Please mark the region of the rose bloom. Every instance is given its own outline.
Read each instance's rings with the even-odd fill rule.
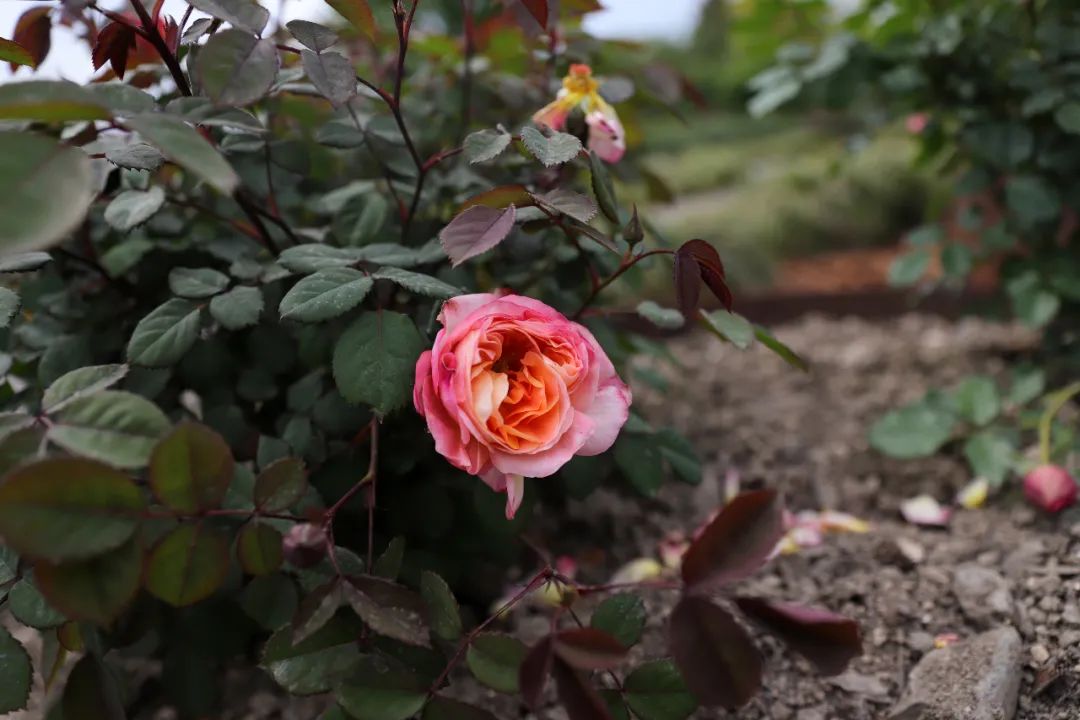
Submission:
[[[479,477],[495,491],[507,493],[506,516],[512,519],[523,498],[524,478],[549,477],[576,455],[596,455],[610,448],[628,417],[631,394],[590,331],[541,302],[518,295],[474,294],[455,297],[445,303],[439,316],[442,326],[430,351],[424,352],[417,363],[414,396],[415,408],[426,420],[437,450],[455,466]]]
[[[538,125],[545,125],[557,131],[563,130],[572,111],[580,107],[585,115],[585,121],[588,128],[588,148],[596,153],[599,158],[609,163],[617,163],[625,153],[625,132],[615,110],[599,93],[599,83],[593,78],[591,68],[583,64],[570,65],[569,73],[562,81],[563,86],[558,93],[556,99],[534,114],[533,121]]]

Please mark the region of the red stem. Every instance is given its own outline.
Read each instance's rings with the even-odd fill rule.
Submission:
[[[658,249],[645,252],[630,258],[625,258],[613,274],[596,286],[585,300],[571,319],[578,320],[587,308],[592,304],[601,291],[610,285],[632,267],[642,260],[648,257],[662,254],[673,255],[674,251],[666,249]]]

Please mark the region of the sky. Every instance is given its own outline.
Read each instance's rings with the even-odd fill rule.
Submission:
[[[605,10],[593,14],[587,18],[586,27],[595,36],[607,38],[654,38],[677,39],[686,37],[693,31],[703,0],[633,0],[603,0]],[[93,71],[89,64],[89,49],[65,28],[54,28],[50,54],[37,76],[47,75],[85,82]],[[17,19],[27,8],[44,3],[27,0],[0,0],[0,37],[10,38]],[[290,0],[284,3],[284,21],[299,17],[311,18],[314,11],[322,12],[326,5],[320,0]],[[184,0],[165,0],[165,13],[180,17],[186,7]],[[122,0],[102,0],[102,6],[120,9],[128,4]],[[0,83],[13,77],[5,62],[0,67]],[[278,2],[263,2],[275,15]],[[29,71],[23,68],[15,77],[27,77]]]

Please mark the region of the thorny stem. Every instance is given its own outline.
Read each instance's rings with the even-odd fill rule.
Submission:
[[[192,91],[180,65],[175,53],[170,49],[159,31],[155,20],[147,10],[141,0],[130,0],[132,6],[139,18],[145,32],[147,40],[152,44],[167,67],[177,85],[178,90],[185,96],[192,96]]]
[[[633,256],[624,257],[623,261],[614,273],[594,287],[572,318],[574,320],[578,320],[584,312],[595,300],[599,294],[632,267],[642,260],[651,256],[664,254],[673,255],[674,251],[666,249],[658,249],[649,251]]]
[[[342,574],[337,562],[333,532],[333,522],[338,512],[359,492],[370,485],[370,492],[368,500],[368,536],[367,563],[366,567],[370,570],[373,565],[373,556],[375,491],[377,480],[378,450],[379,438],[379,423],[378,419],[372,419],[369,424],[370,432],[370,445],[369,464],[366,474],[334,503],[323,515],[323,525],[327,535],[327,550],[328,556],[338,575]]]

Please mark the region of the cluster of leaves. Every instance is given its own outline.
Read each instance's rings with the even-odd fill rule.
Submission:
[[[442,695],[460,660],[497,689],[517,690],[520,642],[482,634],[494,617],[466,635],[462,611],[495,595],[507,568],[529,551],[515,539],[538,501],[556,505],[610,480],[643,495],[655,494],[666,475],[700,483],[701,467],[685,437],[634,418],[610,455],[575,460],[550,482],[534,483],[515,521],[504,521],[501,498],[436,455],[420,418],[407,411],[417,358],[431,342],[442,301],[461,293],[507,288],[536,297],[589,325],[625,378],[633,353],[666,351],[610,318],[643,316],[665,329],[697,319],[740,348],[757,340],[795,364],[799,358],[765,331],[733,313],[721,257],[701,240],[671,246],[636,209],[619,204],[616,181],[642,177],[632,162],[611,169],[583,148],[582,136],[534,127],[527,119],[549,99],[557,68],[590,59],[596,44],[580,31],[581,16],[599,7],[590,0],[499,2],[327,1],[344,19],[336,28],[298,19],[281,29],[255,0],[194,0],[179,20],[134,0],[129,13],[114,13],[82,0],[28,9],[0,58],[32,69],[48,55],[51,24],[63,21],[88,40],[87,64],[101,72],[89,85],[33,79],[0,85],[0,275],[0,539],[0,603],[20,622],[43,632],[44,651],[36,669],[50,687],[73,655],[78,657],[51,717],[114,718],[169,703],[184,717],[216,716],[225,664],[255,660],[285,691],[300,695],[333,692],[338,704],[326,716],[376,720],[490,717]],[[728,639],[746,648],[745,631],[702,592],[756,569],[776,540],[779,508],[770,494],[766,510],[731,515],[700,542],[673,629],[675,664],[660,659],[633,671],[622,686],[627,705],[644,720],[684,717],[698,703],[740,705],[761,681],[758,666],[714,665]],[[574,719],[609,717],[584,673],[611,665],[634,640],[623,626],[641,615],[640,602],[623,597],[597,612],[595,631],[555,630],[522,691],[534,700],[550,673]],[[755,600],[736,600],[740,608],[815,656],[816,636],[856,652],[853,624]],[[653,304],[591,313],[603,292],[643,261],[674,263],[679,311]],[[31,661],[11,633],[0,629],[0,713],[24,706],[30,686]],[[160,690],[122,672],[122,658],[143,655],[161,660]],[[635,83],[619,77],[604,86],[609,100],[632,108]],[[571,582],[548,567],[532,584]],[[728,309],[705,312],[702,288]],[[721,696],[704,679],[713,671],[729,689]],[[475,130],[478,108],[494,128]]]
[[[898,286],[962,285],[980,265],[992,267],[1000,279],[998,300],[1020,321],[1044,332],[1043,354],[1053,383],[1071,377],[1080,358],[1075,342],[1075,310],[1080,300],[1080,266],[1076,249],[1078,185],[1076,179],[1080,161],[1080,89],[1075,38],[1080,34],[1080,15],[1074,3],[1057,0],[946,3],[896,2],[884,13],[876,2],[863,3],[816,52],[788,54],[778,64],[755,79],[752,106],[766,112],[807,91],[848,109],[871,131],[892,119],[881,112],[907,116],[907,130],[921,137],[919,162],[936,164],[955,178],[954,192],[930,223],[915,229],[905,237],[906,251],[892,266],[889,279]],[[874,430],[874,444],[892,455],[914,456],[933,452],[953,435],[955,408],[935,395],[917,406],[889,416]],[[964,450],[976,473],[998,484],[1012,467],[1022,422],[1006,432],[984,429],[969,439]],[[997,415],[996,390],[987,378],[970,378],[956,398],[982,398],[979,407],[996,409],[963,418],[979,428]],[[926,422],[914,434],[907,431],[917,414]]]

